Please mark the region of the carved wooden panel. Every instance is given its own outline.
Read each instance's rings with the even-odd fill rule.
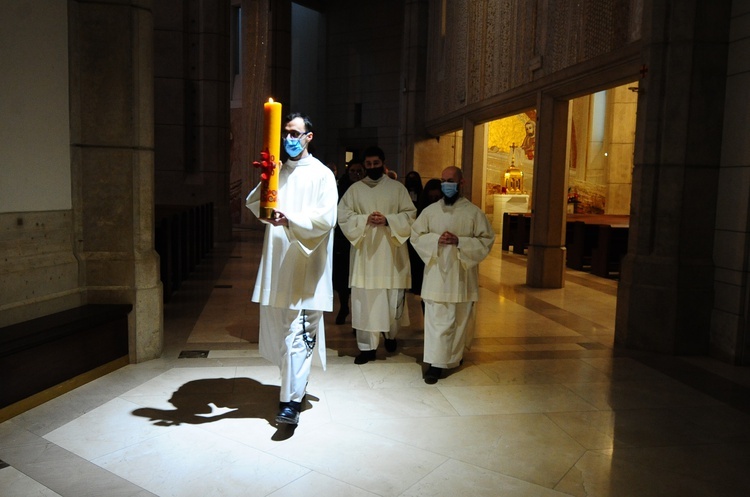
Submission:
[[[642,0],[429,0],[430,16],[428,55],[427,104],[427,121],[455,113],[466,106],[492,99],[534,80],[552,75],[587,60],[614,52],[638,38],[640,21],[631,17],[642,15]]]

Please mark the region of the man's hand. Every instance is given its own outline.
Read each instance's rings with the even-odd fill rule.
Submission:
[[[387,226],[387,220],[385,216],[379,212],[375,211],[368,216],[367,223],[368,225],[377,226]]]
[[[459,241],[458,237],[450,232],[446,231],[440,237],[438,241],[438,245],[458,245]]]
[[[274,211],[273,217],[267,220],[268,223],[275,226],[289,226],[288,220],[284,214],[278,211]]]

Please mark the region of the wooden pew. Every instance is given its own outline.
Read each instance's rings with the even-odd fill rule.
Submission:
[[[592,274],[608,278],[611,273],[619,273],[620,261],[627,251],[627,241],[629,229],[629,216],[623,215],[569,214],[567,218],[566,229],[566,244],[567,258],[566,265],[572,269],[583,270],[590,267]]]
[[[506,213],[503,214],[503,225],[501,245],[502,250],[509,251],[511,245],[513,248],[513,253],[517,254],[524,255],[529,243],[530,237],[531,215],[527,213]]]
[[[619,273],[620,262],[627,251],[627,243],[629,228],[629,215],[568,214],[566,225],[566,266],[578,270],[591,270],[592,274],[608,278],[612,273]],[[512,246],[513,253],[524,255],[530,240],[531,213],[503,213],[503,215],[503,224],[501,245],[502,250],[509,251]]]
[[[603,277],[608,277],[613,273],[619,273],[621,261],[627,252],[629,228],[621,226],[599,225],[597,235],[597,241],[596,246],[592,249],[591,260],[591,273]]]
[[[4,408],[106,364],[119,360],[127,364],[128,348],[128,315],[132,308],[131,304],[89,304],[0,328],[0,408]]]
[[[199,262],[213,247],[213,202],[201,205],[190,206],[172,205],[157,205],[155,211],[155,249],[160,257],[160,275],[163,286],[163,301],[168,302],[172,293],[180,288],[181,284],[194,269]]]
[[[578,270],[583,270],[591,265],[592,250],[596,242],[598,235],[598,225],[590,224],[580,220],[576,221],[568,221],[566,224],[566,266]]]

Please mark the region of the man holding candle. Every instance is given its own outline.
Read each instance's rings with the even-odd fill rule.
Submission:
[[[261,214],[261,183],[247,197],[246,206],[266,224],[262,255],[252,299],[260,304],[259,350],[262,356],[280,367],[281,376],[280,410],[276,418],[277,423],[297,425],[314,355],[319,359],[321,366],[325,367],[325,340],[323,312],[333,310],[332,268],[333,229],[336,224],[337,190],[336,181],[330,169],[309,153],[307,148],[313,137],[313,127],[308,117],[294,112],[286,118],[284,144],[289,159],[274,172],[278,175],[278,193],[275,199],[276,204],[268,218]]]
[[[400,326],[409,324],[408,312],[403,291],[411,286],[410,262],[406,242],[409,238],[416,209],[405,186],[385,175],[385,154],[379,147],[372,147],[365,150],[363,161],[367,177],[351,186],[341,200],[338,208],[339,226],[352,245],[350,277],[352,312],[352,325],[356,332],[359,354],[355,359],[355,364],[363,364],[375,359],[380,336],[384,333],[386,350],[392,352],[396,350],[396,337]]]

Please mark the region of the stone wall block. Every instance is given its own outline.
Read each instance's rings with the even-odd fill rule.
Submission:
[[[153,10],[154,26],[156,30],[173,31],[178,31],[182,30],[184,21],[185,11],[187,7],[185,0],[153,0]]]
[[[185,86],[184,81],[180,79],[164,78],[156,78],[154,82],[154,97],[158,104],[155,108],[155,121],[156,125],[170,125],[183,126],[185,122]]]
[[[717,230],[714,235],[714,245],[713,243],[714,259],[720,267],[745,272],[750,263],[747,252],[738,251],[737,247],[747,246],[750,241],[749,234],[745,231],[741,231]]]
[[[723,167],[721,173],[718,186],[716,229],[743,232],[748,230],[748,213],[750,213],[750,194],[750,167]]]
[[[185,130],[183,126],[177,125],[155,125],[155,163],[159,165],[159,181],[156,182],[158,203],[166,203],[160,194],[163,190],[172,191],[173,183],[169,183],[161,176],[171,171],[181,171],[180,179],[184,174],[184,165],[186,160],[185,139]]]
[[[186,48],[186,38],[183,32],[179,30],[166,30],[157,28],[154,32],[154,76],[157,78],[180,78],[184,76],[183,58]]]
[[[99,149],[93,148],[81,150],[81,187],[86,197],[84,210],[80,213],[84,236],[80,243],[80,247],[83,252],[122,252],[132,254],[133,210],[132,201],[122,202],[131,197],[134,190],[133,179],[133,156],[131,151],[120,149]]]
[[[714,294],[714,309],[727,313],[735,313],[737,309],[741,308],[744,302],[744,296],[742,286],[718,281],[715,283]]]
[[[750,128],[750,98],[746,98],[747,90],[750,86],[750,71],[742,74],[735,75],[727,80],[726,91],[726,101],[731,103],[730,111],[724,113],[723,129],[731,136],[721,142],[720,151],[723,168],[739,166],[750,166],[750,140],[739,137],[740,131]]]
[[[80,140],[89,145],[115,146],[132,145],[134,125],[132,111],[134,103],[132,36],[131,18],[129,8],[117,6],[90,4],[80,10],[80,22],[85,31],[85,36],[79,32],[76,46],[82,66],[79,74],[81,95],[77,102],[80,112]]]

